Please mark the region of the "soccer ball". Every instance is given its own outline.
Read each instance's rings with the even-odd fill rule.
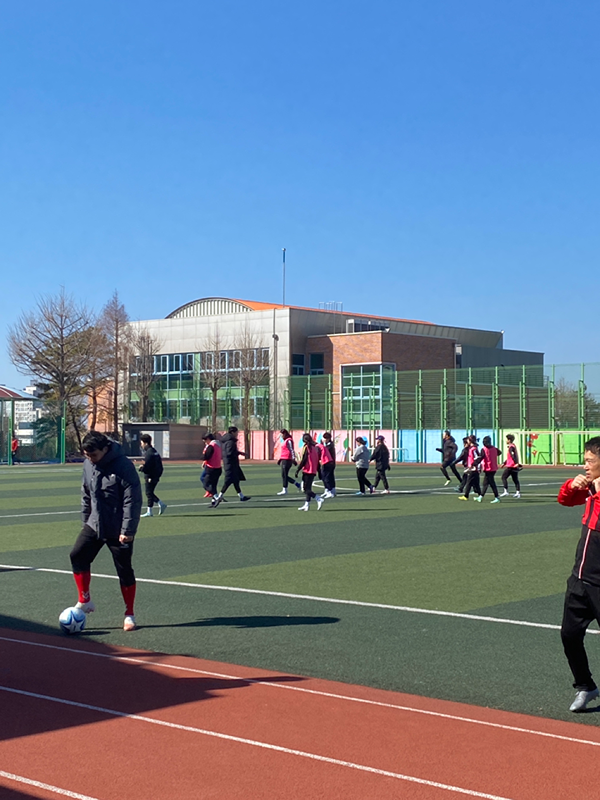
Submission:
[[[69,634],[74,634],[82,632],[85,626],[86,620],[86,615],[81,609],[74,607],[68,607],[59,615],[59,625],[63,632]]]

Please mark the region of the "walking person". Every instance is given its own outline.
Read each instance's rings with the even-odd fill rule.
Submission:
[[[366,440],[361,437],[357,437],[355,441],[357,446],[355,449],[351,459],[356,465],[359,488],[357,495],[365,495],[367,487],[371,495],[375,492],[374,487],[366,476],[369,467],[370,453],[369,449],[366,445]]]
[[[202,483],[205,489],[205,493],[204,497],[214,497],[217,492],[218,481],[222,473],[222,457],[221,446],[213,433],[206,433],[202,438],[205,443],[205,447],[202,456],[204,460],[203,470],[201,478]]]
[[[240,482],[247,480],[239,464],[239,455],[245,456],[245,453],[238,450],[238,428],[234,426],[230,426],[227,433],[221,439],[221,448],[223,469],[225,480],[220,492],[215,495],[211,501],[211,505],[214,509],[219,505],[223,497],[229,486],[233,485],[241,502],[252,499],[244,495],[240,487]]]
[[[158,514],[162,515],[168,506],[161,501],[155,493],[156,487],[163,473],[163,465],[161,456],[158,452],[152,445],[152,437],[148,434],[143,434],[140,438],[141,446],[144,452],[144,462],[138,470],[144,474],[145,490],[148,506],[146,513],[141,516],[146,517],[152,517],[154,504],[158,504]]]
[[[335,446],[333,442],[331,433],[325,432],[322,437],[322,442],[317,446],[320,454],[320,460],[321,476],[325,490],[322,495],[323,499],[335,497],[336,493],[335,471],[336,463],[336,457]]]
[[[574,567],[567,581],[561,632],[563,647],[574,679],[575,697],[569,710],[573,712],[583,712],[589,702],[599,697],[599,690],[592,676],[584,644],[586,629],[595,618],[600,624],[600,437],[593,437],[584,444],[584,473],[564,482],[558,494],[558,502],[565,506],[585,505],[582,521],[582,532],[576,551]]]
[[[19,451],[20,443],[18,437],[14,434],[11,441],[11,450],[12,464],[22,463],[19,457]]]
[[[375,461],[376,471],[376,478],[374,486],[374,491],[382,480],[384,488],[381,493],[390,494],[388,481],[385,473],[390,470],[390,453],[388,448],[385,443],[385,438],[382,434],[376,437],[376,446],[369,460]]]
[[[495,477],[498,467],[498,457],[502,453],[497,447],[493,445],[490,436],[485,436],[482,441],[482,448],[480,454],[479,459],[484,477],[481,493],[481,499],[485,496],[488,486],[493,490],[494,498],[490,503],[500,503]]]
[[[467,476],[464,489],[464,494],[459,496],[459,500],[468,500],[472,488],[475,494],[474,500],[481,502],[482,498],[481,493],[479,477],[479,469],[480,457],[479,450],[477,446],[477,437],[470,435],[469,438],[467,460],[467,468],[465,472]]]
[[[442,453],[442,463],[440,468],[446,480],[444,485],[447,486],[452,482],[446,469],[450,468],[460,484],[461,478],[454,464],[458,447],[454,438],[451,434],[449,430],[444,430],[443,437],[442,448],[435,448],[438,452]]]
[[[137,471],[132,463],[124,454],[120,445],[99,432],[91,431],[83,438],[82,447],[86,460],[83,467],[82,498],[82,513],[83,527],[70,554],[71,565],[78,592],[78,601],[76,606],[87,614],[96,610],[90,594],[91,565],[104,544],[110,549],[118,576],[122,595],[125,603],[124,631],[135,630],[134,604],[136,591],[136,582],[132,564],[133,541],[138,528],[142,502],[141,486]]]
[[[499,497],[509,496],[508,485],[508,478],[510,477],[514,483],[515,491],[513,497],[517,499],[521,498],[520,489],[519,472],[522,468],[520,463],[518,450],[514,442],[516,437],[512,434],[506,434],[507,451],[506,458],[502,466],[506,468],[502,474],[503,493]]]
[[[302,482],[305,495],[305,503],[297,510],[302,511],[309,511],[311,499],[316,499],[317,507],[319,511],[324,501],[322,496],[315,494],[312,488],[313,483],[319,468],[319,451],[315,443],[310,434],[304,433],[302,439],[304,445],[303,447],[300,460],[296,472],[296,478],[301,470],[302,472]]]
[[[455,491],[463,493],[468,476],[467,467],[468,469],[468,457],[470,446],[468,436],[463,439],[463,449],[454,462],[454,466],[461,464],[463,468],[463,474],[460,480],[459,486],[454,488]]]
[[[286,429],[281,429],[280,433],[281,439],[281,444],[280,457],[277,463],[281,468],[281,474],[283,487],[281,491],[276,494],[281,495],[287,495],[287,489],[290,484],[301,490],[301,484],[297,481],[293,480],[288,476],[292,466],[297,464],[295,456],[293,440],[290,432]]]

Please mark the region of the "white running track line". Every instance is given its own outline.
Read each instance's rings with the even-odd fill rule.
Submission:
[[[492,617],[488,616],[419,608],[352,600],[340,599],[237,587],[202,584],[190,582],[153,579],[136,577],[137,582],[157,585],[172,586],[239,593],[253,594],[302,600],[339,605],[346,605],[397,611],[496,623],[552,630],[561,630],[559,625]],[[39,568],[27,566],[0,564],[0,570],[62,574],[72,576],[72,571],[52,568]],[[112,580],[118,580],[118,576],[99,573],[93,573],[94,577]],[[588,629],[587,634],[600,634],[600,630]]]
[[[65,797],[72,798],[75,800],[97,800],[89,796],[63,789],[20,776],[0,770],[0,777],[30,786],[46,790]]]
[[[107,659],[111,661],[122,661],[139,667],[154,666],[167,670],[197,674],[256,685],[267,688],[273,688],[297,692],[339,700],[423,715],[519,733],[564,741],[596,747],[600,747],[600,741],[589,740],[482,720],[391,703],[388,703],[302,687],[255,679],[250,679],[240,676],[165,663],[146,659],[143,652],[138,656],[121,656],[59,646],[0,636],[0,640],[15,644],[65,652],[71,655],[80,655]]]
[[[487,800],[511,800],[505,797],[477,791],[380,769],[317,754],[285,747],[257,740],[249,739],[219,732],[165,721],[152,717],[135,714],[130,714],[106,708],[4,686],[0,685],[0,690],[19,695],[93,711],[111,716],[133,720],[177,730],[179,730],[277,752],[368,773],[443,790],[473,797],[483,798]]]

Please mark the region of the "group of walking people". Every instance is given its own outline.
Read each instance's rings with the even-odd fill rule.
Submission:
[[[460,483],[455,491],[460,491],[459,500],[468,500],[472,490],[476,501],[481,502],[490,487],[494,496],[492,503],[500,503],[500,497],[509,496],[508,485],[509,478],[513,481],[515,491],[512,497],[520,499],[519,473],[522,468],[513,434],[506,434],[506,457],[500,466],[504,469],[502,476],[503,493],[499,494],[495,479],[502,453],[493,443],[490,436],[483,437],[481,449],[478,445],[478,438],[473,434],[463,439],[463,451],[456,457],[458,449],[455,440],[446,429],[443,436],[442,448],[437,448],[442,454],[441,470],[446,480],[446,486],[452,482],[448,472],[449,468]],[[456,468],[457,463],[464,467],[462,478]],[[479,482],[482,475],[484,483]]]

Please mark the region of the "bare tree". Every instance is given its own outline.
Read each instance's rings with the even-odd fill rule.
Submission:
[[[199,345],[195,345],[200,354],[200,359],[198,372],[202,387],[211,390],[211,423],[212,431],[217,433],[218,391],[227,385],[227,372],[221,368],[221,360],[220,353],[222,352],[223,344],[218,327]]]
[[[22,374],[35,376],[46,388],[43,399],[54,411],[56,415],[62,415],[66,408],[69,425],[80,445],[84,411],[85,377],[90,374],[95,356],[94,335],[94,318],[85,305],[76,303],[62,288],[59,295],[40,297],[34,310],[23,314],[9,330],[8,339],[8,351],[12,362]]]
[[[142,423],[148,421],[150,391],[157,378],[154,369],[155,356],[160,352],[162,344],[146,327],[132,328],[131,337],[130,389],[136,392],[140,403],[140,415]]]
[[[251,405],[252,396],[258,387],[268,386],[269,378],[269,350],[261,346],[259,339],[246,325],[235,337],[233,345],[234,369],[232,375],[235,381],[241,390],[241,416],[244,433],[244,449],[247,457],[250,451]]]
[[[129,318],[125,308],[119,299],[118,292],[115,290],[112,296],[101,312],[99,322],[106,344],[105,361],[109,367],[112,384],[112,407],[110,411],[111,429],[118,437],[119,427],[120,397],[122,393],[120,381],[122,375],[126,372],[130,359],[130,329],[128,325]]]

